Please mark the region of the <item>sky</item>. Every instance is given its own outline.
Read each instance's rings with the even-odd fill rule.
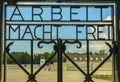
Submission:
[[[65,39],[76,39],[76,26],[79,25],[85,25],[79,28],[77,30],[82,32],[78,34],[78,40],[79,38],[83,46],[79,49],[77,49],[76,46],[78,44],[72,45],[70,45],[66,44],[66,53],[67,51],[72,52],[77,52],[82,53],[86,52],[87,47],[86,44],[86,40],[82,40],[85,39],[86,39],[86,34],[88,33],[92,33],[95,31],[94,35],[96,39],[98,38],[97,33],[102,31],[102,33],[99,33],[99,38],[103,38],[107,39],[108,37],[108,29],[109,27],[107,25],[99,27],[96,25],[103,24],[100,22],[80,22],[82,21],[86,21],[86,7],[77,8],[73,8],[72,11],[72,18],[73,22],[69,21],[70,19],[71,14],[70,13],[70,6],[62,6],[60,10],[60,8],[54,8],[53,10],[54,14],[53,17],[53,21],[50,19],[52,18],[51,15],[52,9],[51,11],[51,6],[42,6],[38,7],[34,7],[33,12],[34,13],[33,20],[35,21],[27,23],[30,25],[28,26],[26,25],[21,25],[20,28],[20,37],[18,34],[18,28],[16,32],[16,27],[20,27],[18,25],[11,25],[11,26],[14,30],[15,31],[11,30],[10,33],[11,31],[10,37],[13,39],[18,39],[18,37],[22,38],[23,39],[36,39],[35,35],[40,38],[43,39],[43,27],[46,32],[49,32],[51,27],[50,26],[45,24],[55,24],[53,25],[52,26],[52,35],[51,35],[53,39],[56,39],[57,35],[56,30],[57,30],[55,25],[61,25],[59,29],[58,27],[59,31],[58,38]],[[18,6],[19,10],[17,8],[15,12],[14,11],[15,9],[14,7],[7,7],[7,9],[6,20],[10,20],[10,18],[13,18],[11,20],[22,20],[21,14],[26,22],[26,20],[32,20],[32,10],[31,6],[29,6],[25,8],[23,7],[19,7]],[[14,43],[11,47],[11,51],[28,51],[30,54],[30,41],[25,41],[19,40],[21,41],[8,40],[7,43],[7,44],[12,41],[14,41]],[[106,45],[105,43],[106,41],[99,41],[93,40],[95,41],[90,41],[90,51],[94,52],[98,52],[101,50],[105,50],[108,54],[109,49]],[[100,8],[98,8],[90,7],[88,10],[88,20],[100,20]],[[53,45],[55,44],[44,45],[43,43],[44,47],[41,49],[40,50],[37,46],[37,42],[38,44],[39,40],[35,40],[37,41],[34,41],[34,53],[40,53],[49,52],[53,51]],[[110,7],[108,8],[104,8],[102,13],[103,15],[102,20],[107,21],[105,20],[110,21],[111,19],[111,9]],[[51,3],[45,2],[47,3],[25,3],[23,4],[30,5],[56,5],[56,2],[52,3]],[[83,5],[87,5],[89,4],[75,3],[57,3],[57,5]],[[9,25],[7,25],[6,28],[6,38],[8,39],[9,37]],[[110,30],[110,38],[112,39],[113,32],[112,34],[113,27],[111,25]],[[61,15],[56,13],[61,11],[61,12],[62,16],[61,21],[54,21],[54,19],[58,20],[61,16]],[[99,3],[98,5],[107,5],[105,4],[111,5],[115,5],[112,3]],[[50,34],[45,34],[45,36],[44,38],[49,39],[50,39]],[[93,35],[89,34],[88,36],[89,38],[87,39],[94,39]],[[90,24],[97,24],[93,27],[89,26],[89,27],[86,26]],[[14,14],[18,14],[20,15],[16,16],[15,15],[12,17],[13,11],[14,13]],[[18,22],[16,23],[18,24],[25,24],[22,22],[23,23]],[[37,14],[41,14],[42,13],[41,17],[40,19],[40,15]],[[80,20],[76,22],[73,21],[76,20]],[[38,28],[36,24],[39,24],[39,25]],[[34,24],[36,25],[31,25],[29,24]],[[35,31],[35,27],[37,27],[37,28]],[[109,41],[107,42],[111,43],[111,41]],[[22,4],[24,3],[20,3],[18,4]],[[90,5],[94,5],[94,4],[90,4]],[[12,22],[14,24],[15,24],[15,22]],[[25,32],[26,30],[26,34],[24,34]],[[85,30],[88,29],[88,31]],[[96,5],[97,5],[97,3],[95,4]],[[76,13],[78,14],[73,14]],[[10,22],[6,22],[9,23],[10,23]],[[28,28],[27,30],[25,29]],[[62,12],[61,10],[62,8]],[[31,31],[31,35],[30,33]],[[38,15],[35,15],[36,14]],[[62,21],[64,22],[61,22]]]

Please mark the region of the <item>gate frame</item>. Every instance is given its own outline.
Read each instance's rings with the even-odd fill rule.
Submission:
[[[3,1],[0,1],[0,13],[1,11],[0,16],[0,82],[2,82],[2,62],[3,56],[2,58],[2,53],[3,49],[2,51],[3,48],[2,43],[3,39],[1,38],[3,38],[2,34],[3,30],[2,32],[3,22],[2,24],[3,20]]]
[[[117,29],[116,32],[116,42],[117,40],[116,45],[116,49],[117,51],[116,56],[115,60],[116,58],[116,69],[118,82],[120,82],[120,68],[119,70],[120,67],[119,62],[120,64],[120,59],[119,61],[120,55],[120,49],[119,51],[120,47],[120,13],[119,15],[120,9],[120,0],[116,3],[116,27],[119,27],[115,29]]]
[[[96,2],[115,2],[116,6],[116,10],[115,8],[116,12],[116,15],[115,13],[116,17],[116,24],[115,22],[116,26],[116,41],[115,46],[116,44],[115,49],[116,49],[115,52],[116,50],[115,54],[116,52],[115,59],[115,63],[112,64],[116,64],[113,66],[117,66],[115,68],[117,69],[115,70],[117,74],[116,77],[117,75],[117,82],[120,82],[120,64],[119,66],[120,60],[120,49],[119,51],[120,47],[120,21],[119,23],[120,17],[120,12],[119,14],[120,10],[120,0],[89,0],[90,1],[87,0],[83,0],[79,1],[75,0],[73,1],[80,2],[91,2],[92,1],[93,3]],[[0,82],[2,82],[2,66],[3,60],[2,62],[3,58],[3,54],[2,56],[3,52],[3,28],[4,14],[3,12],[4,8],[3,10],[4,6],[3,8],[4,2],[7,2],[12,5],[15,4],[17,3],[15,2],[27,2],[34,1],[32,0],[1,0],[0,3]],[[62,0],[60,1],[71,2],[68,0]],[[36,2],[39,1],[39,2],[43,0],[34,0]],[[52,2],[52,0],[47,0],[44,1]],[[55,0],[53,0],[53,1],[57,1]],[[72,0],[70,1],[73,2]]]

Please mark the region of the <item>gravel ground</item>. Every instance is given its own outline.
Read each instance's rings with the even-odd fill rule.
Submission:
[[[7,71],[7,82],[26,82],[28,80],[28,76],[20,69],[10,69],[8,70]],[[57,82],[57,72],[55,71],[47,71],[43,70],[41,71],[37,74],[36,79],[38,82]],[[63,71],[63,82],[83,82],[85,78],[83,75],[84,74],[82,74],[78,71]],[[98,79],[93,78],[94,82],[111,82],[113,81],[109,81]]]

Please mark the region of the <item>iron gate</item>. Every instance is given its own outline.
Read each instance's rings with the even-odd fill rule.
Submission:
[[[58,73],[57,71],[58,82],[62,82],[63,78],[62,61],[63,54],[81,73],[85,76],[85,78],[84,82],[94,82],[92,78],[92,76],[106,61],[110,59],[110,57],[113,57],[113,65],[114,71],[113,75],[115,78],[115,62],[114,57],[115,49],[114,51],[115,38],[114,15],[114,10],[115,6],[112,2],[107,5],[102,4],[98,3],[94,4],[70,3],[61,3],[55,2],[57,3],[35,3],[31,5],[29,4],[20,3],[15,5],[7,4],[5,4],[4,12],[5,16],[4,25],[4,48],[5,52],[4,57],[4,82],[6,82],[6,53],[28,76],[28,80],[25,81],[28,82],[37,82],[36,76],[47,64],[53,57],[58,54]],[[11,51],[10,47],[14,45],[15,42],[23,42],[25,41],[30,42],[31,66],[31,72],[29,73],[20,63],[19,61],[14,58],[10,52]],[[91,71],[90,70],[90,46],[91,42],[95,42],[99,43],[100,41],[103,42],[110,48],[109,53],[109,54],[96,68]],[[34,45],[36,41],[37,43],[37,47],[41,49],[41,48],[45,48],[40,44],[54,44],[53,48],[54,52],[54,53],[37,71],[33,72],[34,67],[33,65],[34,49]],[[86,59],[87,67],[87,72],[86,72],[73,61],[66,52],[67,48],[66,49],[67,44],[78,44],[77,48],[81,49],[84,44],[86,44],[86,55],[87,61]],[[109,12],[109,19],[105,19],[105,12]],[[114,82],[116,82],[115,80],[114,78]],[[26,14],[27,11],[27,16]],[[80,14],[83,13],[82,15]],[[93,14],[96,13],[95,15]],[[64,36],[61,35],[63,34]]]

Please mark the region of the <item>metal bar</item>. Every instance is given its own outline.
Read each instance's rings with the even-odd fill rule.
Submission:
[[[43,37],[45,36],[44,31],[45,31],[45,27],[43,25],[43,33],[42,31],[43,34],[42,36],[44,41],[45,38]]]
[[[58,41],[58,67],[57,65],[58,69],[57,67],[58,75],[58,81],[56,82],[63,82],[63,75],[62,71],[63,73],[62,68],[62,40],[60,38]]]
[[[7,13],[6,9],[7,7],[5,5],[4,12],[4,24],[5,28],[4,29],[4,49],[5,51],[6,43],[6,21],[7,15],[6,17]],[[7,71],[6,65],[8,64],[6,63],[7,61],[5,52],[3,57],[4,67],[4,72],[3,70],[4,73],[3,78],[3,82],[6,82],[7,78],[6,69]]]
[[[106,21],[102,22],[98,21],[93,21],[85,22],[87,21],[77,22],[56,22],[52,21],[50,22],[46,21],[48,22],[42,21],[40,22],[36,21],[32,22],[34,21],[26,22],[27,21],[23,22],[13,21],[11,22],[6,22],[6,24],[15,25],[59,25],[57,24],[64,25],[68,25],[69,27],[69,25],[73,26],[78,25],[111,25],[112,23],[112,21]],[[54,23],[53,24],[53,22],[54,22]]]
[[[86,6],[86,21],[88,21],[88,6]]]
[[[52,25],[50,25],[50,38],[52,41],[52,33],[53,29],[52,31]]]
[[[15,59],[9,52],[6,52],[10,57],[21,69],[29,76],[30,75],[28,71]]]
[[[100,63],[90,74],[91,77],[103,64],[111,57],[113,53],[110,52],[109,56]]]
[[[89,39],[89,41],[99,41],[97,42],[102,41],[113,41],[113,39],[99,39],[101,40],[97,39]],[[17,41],[30,41],[31,39],[5,39],[8,41],[14,41],[12,40]],[[68,40],[71,41],[69,40],[73,41],[75,40],[75,39],[71,39],[70,38],[66,39],[62,39],[64,40]],[[40,40],[44,40],[42,39],[32,39],[32,40],[36,41]],[[82,41],[86,41],[86,39],[77,39],[78,40]],[[44,39],[46,41],[50,41],[50,39]],[[54,40],[59,40],[57,39],[51,39]]]
[[[103,5],[102,3],[98,3],[97,5],[97,3],[92,5],[87,4],[89,5],[82,4],[84,3],[78,4],[74,3],[74,4],[69,3],[67,4],[65,3],[61,4],[57,3],[59,4],[56,3],[56,4],[51,3],[50,5],[50,3],[46,4],[42,4],[45,2],[41,2],[41,4],[35,4],[31,5],[22,3],[24,4],[18,4],[16,5],[20,7],[21,6],[26,7],[31,6],[35,7],[34,6],[39,8],[39,6],[43,6],[47,7],[50,6],[48,7],[53,6],[53,7],[56,6],[63,6],[67,7],[68,6],[73,6],[71,7],[75,6],[79,7],[77,6],[83,7],[87,7],[85,6],[92,7],[97,7],[95,8],[99,7],[100,8],[101,7],[106,8],[110,6],[113,6],[108,4],[108,5]],[[5,4],[9,7],[15,7],[15,5],[13,5]],[[105,4],[105,2],[103,3]]]
[[[113,39],[113,48],[117,47],[116,46],[116,44],[115,39],[116,41],[115,34],[115,29],[114,25],[117,25],[115,24],[114,23],[115,23],[114,20],[114,15],[115,17],[114,12],[114,6],[111,6],[111,20],[113,20],[113,21],[112,25],[113,24],[112,26],[113,27],[112,31],[113,35],[112,33],[113,37],[112,35]],[[112,64],[113,68],[112,66],[113,70],[112,68],[113,72],[112,70],[113,76],[113,82],[116,82],[116,71],[115,73],[116,69],[116,58],[115,57],[116,53],[114,48],[113,50],[113,54],[112,61],[113,59]],[[109,25],[109,27],[110,27],[110,26]],[[117,28],[117,27],[116,26],[116,28]]]
[[[0,13],[1,11],[0,16],[0,82],[2,82],[2,62],[3,54],[2,56],[3,52],[2,54],[3,46],[2,48],[3,38],[2,32],[3,30],[2,31],[3,25],[3,3],[4,2],[0,1]]]
[[[67,59],[68,57],[68,59],[79,71],[85,76],[87,76],[87,74],[75,63],[64,51],[63,54],[64,54]]]
[[[33,61],[34,63],[33,58],[33,40],[31,40],[31,75],[33,75]],[[33,80],[30,81],[33,82]]]
[[[106,5],[102,6],[95,6],[95,8],[108,8],[108,6],[104,6]]]
[[[113,59],[112,64],[112,68],[113,78],[113,82],[116,82],[116,57],[115,59],[116,55],[116,49],[115,51],[116,47],[115,48],[116,44],[116,41],[113,41],[113,49],[114,47],[113,52],[112,61]]]
[[[76,39],[78,39],[78,27],[76,27]]]
[[[119,51],[120,47],[120,22],[119,24],[120,18],[120,0],[117,4],[116,13],[117,11],[116,20],[116,28],[117,26],[116,31],[117,35],[116,33],[117,38],[116,36],[117,40],[117,41],[118,49],[117,47],[118,53],[116,55],[116,66],[117,76],[118,82],[120,82],[120,49]]]
[[[70,3],[71,2],[87,2],[85,3],[91,2],[89,3],[101,2],[101,3],[104,2],[108,3],[115,2],[119,2],[116,0],[79,0],[81,1],[75,0],[70,0]],[[17,0],[19,2],[33,2],[33,0]],[[46,3],[46,1],[51,2],[56,2],[54,1],[58,2],[58,0],[44,0]],[[9,2],[9,1],[13,2],[15,0],[4,0],[2,1]],[[36,2],[43,2],[43,0],[34,0]],[[60,1],[61,1],[62,4],[62,1],[67,2],[69,1],[69,0],[60,0],[59,3],[60,3]]]
[[[87,40],[87,75],[89,75],[89,66],[90,68],[89,63],[89,40]]]
[[[41,70],[51,59],[55,57],[56,53],[56,52],[43,64],[34,74],[35,77]]]
[[[113,35],[112,33],[113,37],[112,35],[113,39],[114,42],[115,39],[115,33],[114,29],[115,31],[114,22],[115,24],[114,19],[114,15],[115,17],[114,12],[114,6],[112,6],[111,9],[111,16],[112,24],[113,30],[112,28]]]
[[[56,39],[60,38],[58,36],[59,32],[59,28],[57,26],[57,31],[56,29],[57,35]]]
[[[6,69],[7,71],[6,65],[7,67],[6,62],[7,62],[6,59],[6,54],[4,53],[3,59],[4,69],[3,74],[4,72],[3,77],[3,82],[6,82],[7,78],[7,74]]]
[[[9,24],[13,24],[12,23],[14,24],[14,22],[20,24],[20,23],[23,24],[27,23],[28,24],[35,24],[33,23],[41,24],[45,24],[46,21],[46,24],[50,24],[54,25],[54,24],[58,25],[63,24],[75,24],[73,23],[78,24],[76,23],[80,24],[78,23],[83,24],[81,23],[87,24],[87,23],[91,24],[91,22],[94,23],[99,23],[97,22],[102,23],[107,23],[105,24],[109,23],[108,24],[112,22],[113,21],[107,20],[101,20],[103,21],[99,20],[91,20],[85,21],[87,20],[75,21],[76,20],[72,21],[64,20],[59,21],[47,20],[48,21],[44,20],[43,21],[37,20],[33,20],[29,19],[31,20],[23,20],[25,21],[19,20],[13,20],[9,21],[11,20],[7,20],[5,21]],[[53,24],[53,22],[54,22],[54,23]]]
[[[101,14],[100,18],[101,16],[100,20],[102,21],[103,17],[102,16],[102,11],[103,11],[101,7],[100,9],[100,14],[101,12],[100,16]]]
[[[117,61],[117,66],[116,64],[117,68],[117,76],[118,82],[120,82],[120,50],[119,50],[116,57]],[[120,49],[120,46],[119,47],[118,45],[118,49]],[[120,44],[120,42],[119,44],[118,42],[119,46]],[[118,41],[119,43],[120,40]],[[120,36],[120,33],[119,34]]]

